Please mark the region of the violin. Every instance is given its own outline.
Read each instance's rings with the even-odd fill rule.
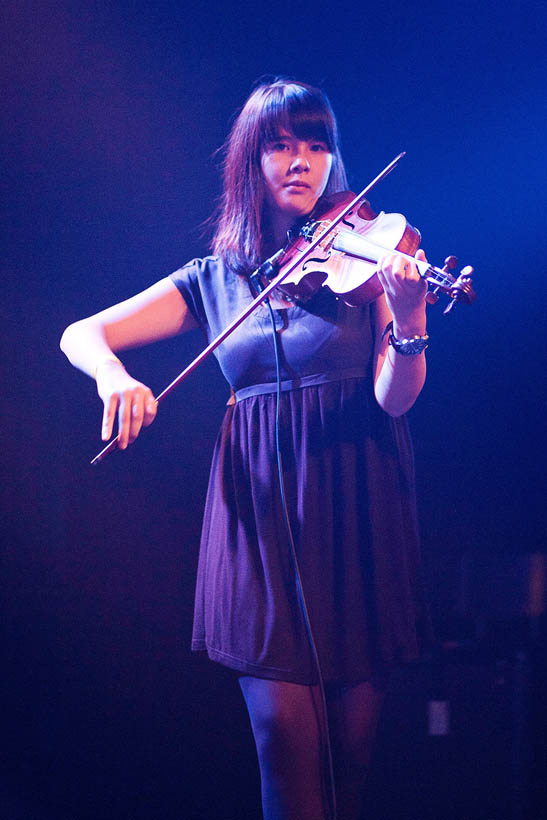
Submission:
[[[471,284],[473,268],[466,266],[456,279],[450,272],[457,267],[457,257],[448,256],[442,269],[413,257],[421,242],[421,233],[408,223],[402,214],[381,212],[376,214],[366,199],[355,202],[355,194],[345,191],[319,200],[313,212],[296,232],[291,232],[288,243],[276,256],[274,265],[259,268],[262,284],[274,274],[283,277],[278,287],[290,300],[304,301],[325,286],[350,306],[364,305],[373,301],[384,291],[376,273],[378,261],[386,254],[395,252],[415,264],[420,275],[431,286],[425,298],[431,305],[438,300],[440,292],[448,295],[451,300],[444,313],[450,312],[456,302],[470,304],[477,298]],[[307,253],[309,246],[320,234],[321,236],[312,253]],[[343,210],[345,214],[334,228],[333,223]],[[354,206],[347,210],[349,203]]]
[[[477,298],[471,283],[473,268],[466,266],[457,279],[449,272],[457,266],[456,256],[447,257],[442,270],[413,257],[421,241],[420,232],[408,224],[402,214],[375,214],[366,199],[367,194],[394,169],[405,155],[403,151],[356,196],[349,192],[342,192],[328,198],[321,198],[309,217],[294,237],[290,235],[288,244],[267,260],[251,275],[250,280],[258,295],[154,400],[159,404],[195,369],[278,287],[294,300],[308,297],[325,285],[350,305],[366,304],[379,296],[383,290],[376,273],[377,262],[387,253],[396,252],[414,264],[429,286],[426,301],[431,304],[437,302],[441,291],[451,299],[444,313],[448,313],[456,303],[470,304]],[[94,466],[117,447],[117,435],[91,460]]]

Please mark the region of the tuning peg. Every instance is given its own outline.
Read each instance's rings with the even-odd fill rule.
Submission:
[[[448,314],[457,302],[461,302],[467,304],[472,304],[477,298],[472,286],[472,278],[473,270],[472,266],[467,266],[463,268],[451,289],[451,300],[444,311],[444,314]]]
[[[444,266],[442,269],[443,273],[448,273],[452,270],[456,268],[457,264],[457,256],[451,255],[445,259]],[[434,287],[432,290],[428,291],[425,297],[426,304],[432,305],[436,304],[439,299],[438,293],[440,288]]]
[[[457,267],[458,261],[457,257],[453,255],[449,255],[445,260],[443,270],[444,272],[448,272],[455,269]]]

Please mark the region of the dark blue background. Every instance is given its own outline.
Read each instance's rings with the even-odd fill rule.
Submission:
[[[288,74],[325,88],[337,112],[351,185],[359,189],[402,149],[408,156],[371,197],[376,210],[400,211],[421,230],[428,257],[439,265],[450,252],[476,268],[477,303],[444,319],[438,306],[430,311],[429,382],[410,416],[416,447],[425,565],[438,629],[446,630],[458,608],[460,558],[468,551],[527,552],[545,550],[544,486],[546,171],[545,3],[482,3],[388,2],[382,4],[229,2],[219,6],[192,2],[126,3],[17,0],[5,8],[4,73],[2,312],[3,371],[2,520],[5,585],[3,706],[5,710],[7,790],[33,818],[256,817],[258,787],[251,742],[232,677],[188,653],[196,556],[208,462],[228,391],[210,361],[166,402],[154,427],[128,452],[91,469],[87,464],[99,447],[100,406],[91,381],[68,366],[57,346],[66,324],[137,292],[208,248],[201,228],[220,193],[217,148],[222,144],[235,113],[260,75]],[[198,333],[123,356],[132,372],[158,392],[202,347]]]

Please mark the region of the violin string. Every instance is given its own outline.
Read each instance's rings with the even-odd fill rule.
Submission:
[[[430,266],[427,271],[424,277],[429,281],[433,279],[435,284],[447,286],[453,285],[455,280],[451,275],[439,269],[434,266]]]
[[[356,258],[364,259],[372,263],[378,261],[375,253],[369,256],[363,255],[362,250],[352,252],[352,247],[344,246],[343,241],[345,236],[353,238],[355,235],[350,231],[341,229],[329,240],[335,250],[350,256],[355,255]],[[419,272],[421,277],[435,286],[449,288],[456,282],[455,278],[447,272],[440,269],[433,265],[429,265],[425,273]],[[393,253],[410,262],[416,262],[415,258],[411,255],[402,251],[386,247],[369,239],[368,243],[373,245],[377,248],[383,250],[387,253]],[[322,225],[327,220],[323,220],[315,225]],[[361,238],[367,240],[366,236],[360,237],[357,234],[356,239]],[[314,229],[313,236],[318,232]]]

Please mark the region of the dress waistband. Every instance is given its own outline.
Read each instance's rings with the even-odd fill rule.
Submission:
[[[366,368],[359,367],[324,373],[308,375],[288,380],[281,381],[281,391],[284,392],[334,381],[341,381],[346,379],[366,377],[368,372]],[[235,401],[237,402],[250,397],[259,395],[277,393],[277,382],[268,382],[270,383],[257,384],[248,386],[235,391]]]

